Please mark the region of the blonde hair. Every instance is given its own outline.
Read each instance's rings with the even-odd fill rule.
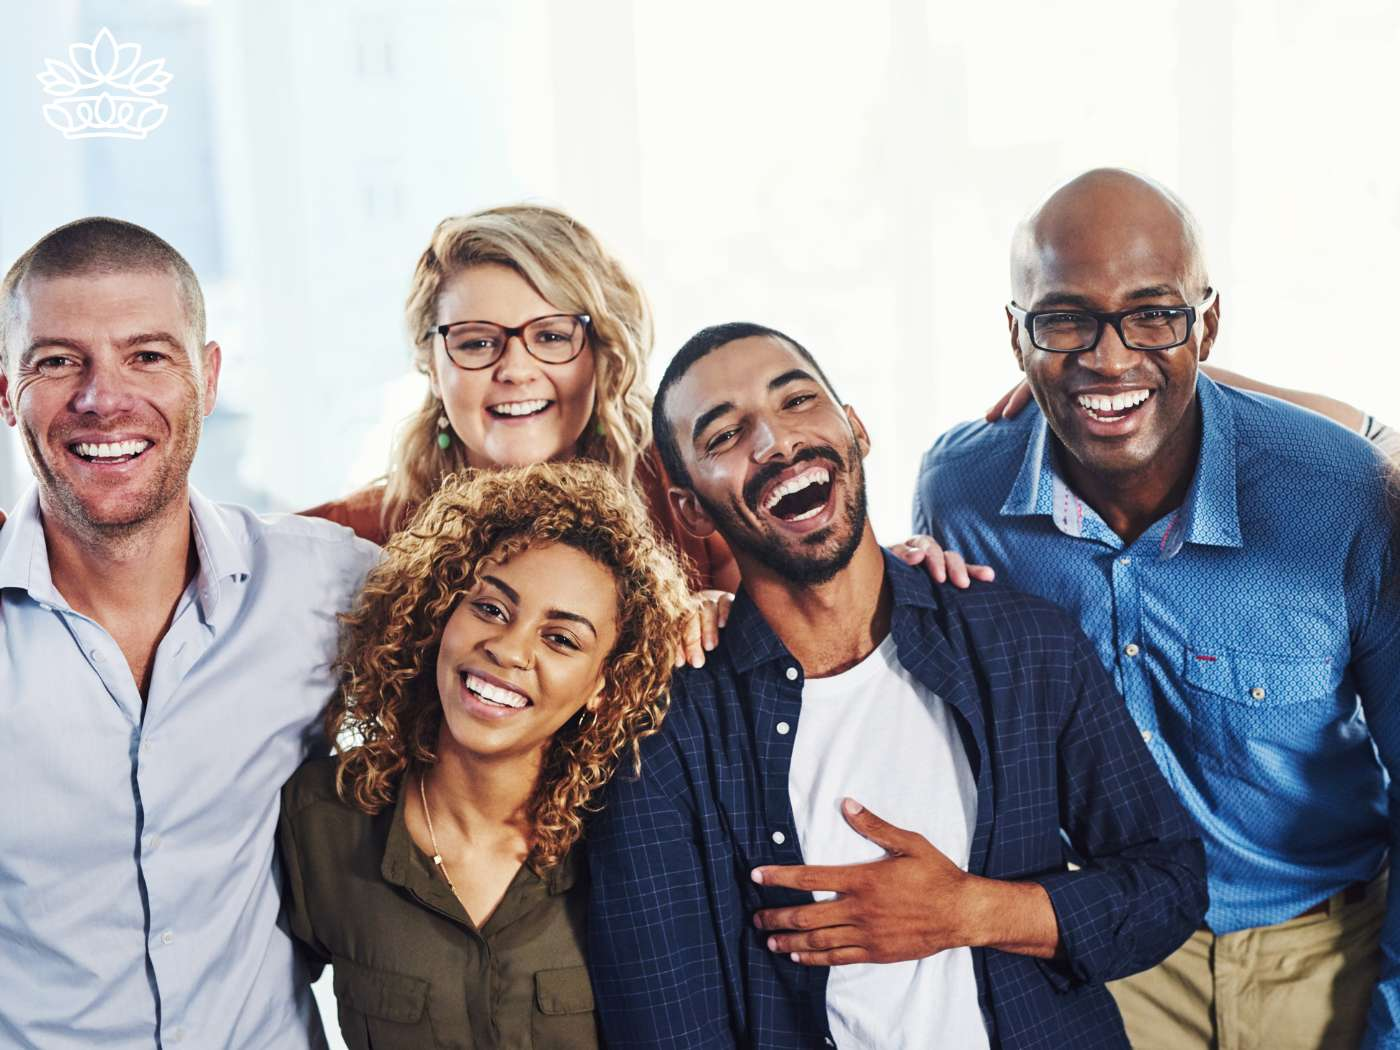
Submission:
[[[646,362],[654,339],[650,309],[640,289],[586,227],[558,209],[534,205],[511,205],[442,220],[417,264],[404,312],[417,370],[428,375],[436,333],[438,299],[446,282],[467,268],[483,264],[505,265],[519,274],[542,297],[563,311],[591,315],[588,337],[594,355],[596,392],[594,410],[576,446],[579,457],[601,462],[626,484],[631,485],[639,456],[651,439],[650,397],[645,387]],[[468,466],[464,447],[455,440],[445,450],[439,447],[437,421],[444,408],[430,390],[422,406],[405,422],[391,459],[382,514],[385,532],[394,532],[448,475]]]
[[[602,703],[579,723],[568,722],[550,741],[528,809],[532,830],[530,860],[541,871],[558,864],[582,834],[584,816],[621,760],[639,768],[639,741],[659,728],[667,706],[674,651],[690,604],[688,590],[670,550],[658,540],[633,493],[599,464],[575,461],[449,476],[404,529],[390,539],[380,563],[371,571],[351,612],[341,616],[340,689],[325,715],[327,733],[340,744],[336,788],[341,798],[372,815],[393,801],[406,772],[433,765],[442,716],[435,675],[443,631],[458,602],[473,587],[484,559],[508,559],[526,548],[562,542],[588,555],[613,575],[618,601],[616,645],[603,663]]]

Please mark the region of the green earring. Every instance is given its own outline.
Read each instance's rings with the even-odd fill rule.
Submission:
[[[440,449],[445,451],[451,446],[452,436],[450,429],[450,422],[445,414],[440,414],[437,421],[438,430],[437,443]]]

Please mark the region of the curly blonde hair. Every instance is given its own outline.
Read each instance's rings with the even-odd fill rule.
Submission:
[[[536,205],[510,205],[444,219],[437,226],[416,267],[404,311],[416,369],[428,375],[433,355],[438,300],[445,284],[468,267],[485,264],[505,265],[519,274],[543,298],[564,312],[590,314],[588,337],[594,354],[596,395],[593,413],[576,446],[579,457],[604,463],[619,479],[631,485],[639,456],[651,440],[650,396],[645,386],[646,364],[654,340],[650,308],[640,289],[589,229],[559,209]],[[455,440],[445,450],[439,447],[437,421],[444,408],[430,390],[420,408],[405,421],[392,455],[381,519],[386,532],[397,530],[448,474],[468,467],[465,448]]]
[[[442,716],[435,675],[438,651],[447,622],[460,599],[474,587],[484,559],[506,560],[525,549],[560,542],[585,553],[614,575],[618,602],[618,639],[604,663],[602,701],[591,716],[559,729],[549,745],[527,810],[532,828],[530,860],[541,872],[557,864],[581,836],[584,814],[622,759],[638,769],[640,740],[658,729],[666,709],[673,656],[691,601],[680,569],[628,489],[599,464],[577,461],[449,475],[403,531],[391,538],[380,562],[370,573],[352,610],[341,617],[340,691],[326,713],[326,729],[338,746],[337,790],[341,798],[372,815],[393,801],[406,772],[418,772],[433,763]]]

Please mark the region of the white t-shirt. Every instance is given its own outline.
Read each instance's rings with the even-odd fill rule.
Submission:
[[[851,797],[891,824],[921,834],[958,865],[966,870],[976,818],[976,784],[950,708],[903,670],[891,635],[858,665],[838,675],[805,682],[789,777],[789,793],[804,861],[815,865],[849,864],[880,859],[885,851],[852,829],[839,809],[843,798]],[[840,1050],[926,1050],[931,1047],[983,1050],[989,1045],[979,1006],[970,948],[962,947],[914,961],[831,967],[825,1003],[831,1032]],[[816,898],[828,900],[834,895],[822,891]]]

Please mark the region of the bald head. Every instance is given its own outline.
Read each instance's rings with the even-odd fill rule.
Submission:
[[[1049,293],[1070,290],[1061,286],[1067,281],[1078,284],[1092,274],[1094,285],[1132,283],[1132,273],[1162,277],[1171,271],[1193,301],[1203,296],[1209,283],[1197,223],[1180,199],[1155,181],[1122,169],[1107,168],[1090,170],[1057,188],[1018,226],[1012,245],[1010,274],[1013,298],[1021,306],[1034,309]]]

